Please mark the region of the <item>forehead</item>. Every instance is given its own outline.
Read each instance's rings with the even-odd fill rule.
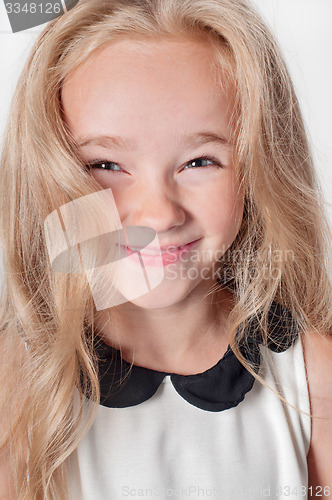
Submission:
[[[232,109],[229,89],[225,86],[224,91],[217,83],[215,51],[209,41],[201,41],[184,38],[168,38],[148,41],[134,40],[122,40],[110,43],[97,51],[69,75],[63,86],[62,93],[62,101],[66,120],[76,136],[105,132],[105,128],[112,128],[116,125],[119,134],[130,128],[133,132],[141,130],[143,122],[146,130],[154,131],[163,124],[175,130],[196,121],[214,122],[228,120]]]

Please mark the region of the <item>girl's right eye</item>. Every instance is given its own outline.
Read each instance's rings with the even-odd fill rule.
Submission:
[[[94,162],[88,163],[87,166],[88,169],[95,168],[101,169],[114,172],[122,172],[121,166],[120,168],[119,165],[114,162],[100,161],[96,161]]]

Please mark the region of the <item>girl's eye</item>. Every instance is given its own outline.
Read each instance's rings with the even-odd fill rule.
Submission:
[[[122,172],[122,170],[120,166],[114,162],[102,161],[94,161],[96,162],[88,163],[87,165],[88,169],[95,168],[101,169],[109,171],[118,172]]]
[[[184,169],[189,169],[205,167],[211,165],[215,165],[221,167],[222,167],[221,163],[215,158],[202,156],[204,157],[196,158],[188,162],[184,167]]]
[[[201,156],[203,157],[196,158],[190,161],[184,166],[183,170],[188,169],[193,169],[205,167],[210,165],[219,167],[223,168],[222,164],[215,158],[213,157]],[[115,172],[124,172],[121,168],[117,163],[110,161],[94,161],[87,164],[86,166],[88,169],[95,168]]]

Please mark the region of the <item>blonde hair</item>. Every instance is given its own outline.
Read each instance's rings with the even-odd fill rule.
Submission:
[[[241,362],[257,377],[254,367],[250,366],[237,346],[246,333],[245,326],[250,318],[258,318],[263,343],[268,343],[267,315],[273,300],[287,307],[301,332],[316,331],[331,335],[331,284],[328,273],[330,233],[299,107],[290,78],[276,43],[258,15],[243,0],[84,0],[67,13],[48,24],[38,39],[24,68],[15,93],[6,132],[1,164],[1,238],[5,273],[1,299],[1,387],[5,388],[1,412],[8,420],[2,442],[11,446],[18,499],[66,499],[65,462],[92,423],[100,396],[94,345],[91,293],[84,274],[62,274],[53,271],[48,257],[44,233],[44,220],[55,209],[68,202],[95,192],[98,186],[79,159],[75,142],[63,119],[61,105],[61,88],[68,75],[97,49],[122,37],[147,40],[161,36],[188,36],[210,41],[214,49],[216,65],[235,86],[234,130],[236,169],[245,191],[245,212],[240,232],[220,265],[226,281],[233,280],[237,303],[230,315],[232,348]],[[85,408],[83,393],[89,403]],[[92,335],[86,335],[88,325]]]

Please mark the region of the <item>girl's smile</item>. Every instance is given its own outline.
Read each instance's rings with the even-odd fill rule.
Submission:
[[[126,250],[128,255],[132,255],[138,253],[142,259],[144,265],[151,266],[166,266],[170,264],[174,263],[182,259],[187,256],[191,249],[195,247],[199,243],[200,238],[183,245],[171,244],[166,246],[162,246],[159,248],[144,248],[124,247],[124,250]]]

